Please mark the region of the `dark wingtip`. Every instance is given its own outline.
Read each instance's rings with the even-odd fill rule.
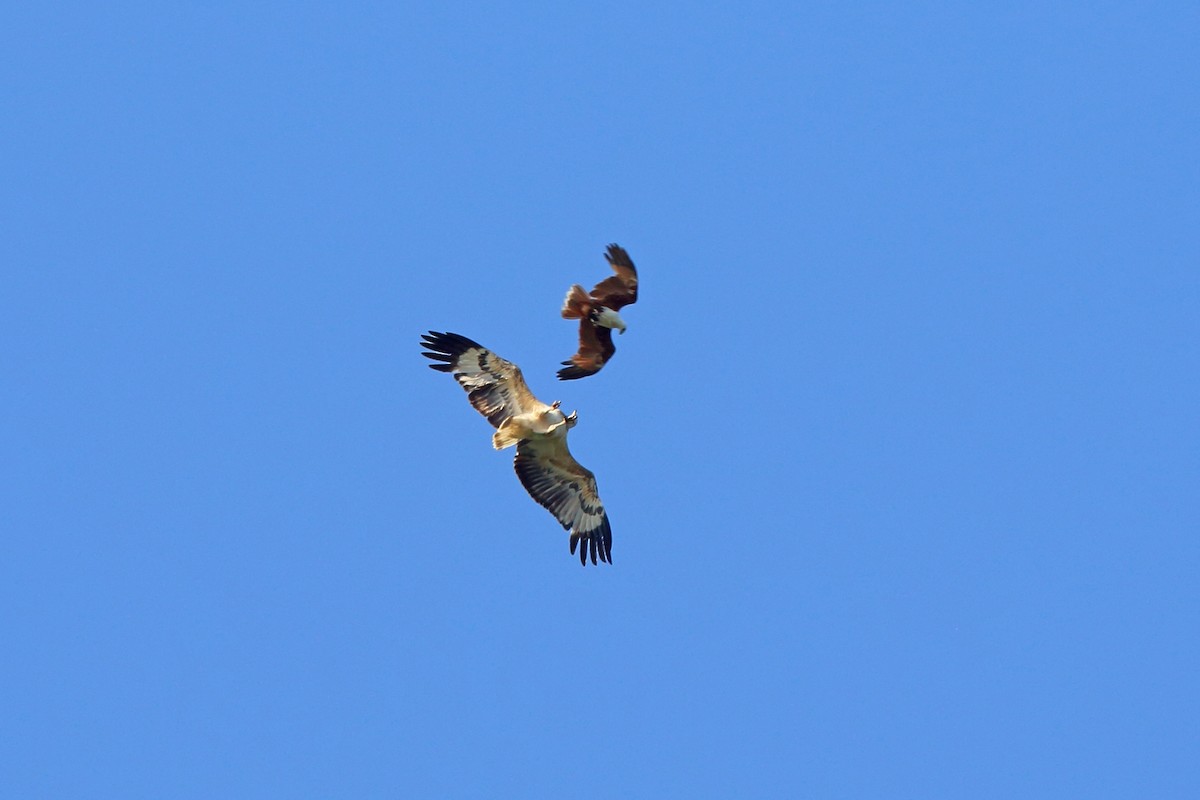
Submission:
[[[602,519],[601,525],[593,534],[594,539],[598,542],[601,549],[600,554],[601,559],[611,565],[612,561],[611,557],[612,537],[611,527],[606,513]]]
[[[459,334],[431,330],[427,333],[421,335],[421,346],[432,352],[421,352],[426,357],[435,361],[441,361],[447,363],[427,365],[432,369],[444,372],[452,372],[454,362],[467,350],[473,348],[483,349],[481,344]]]
[[[636,275],[636,268],[633,263],[626,250],[616,243],[611,243],[606,247],[605,257],[609,264],[615,266],[624,266],[630,268]]]
[[[601,562],[612,564],[611,550],[612,544],[612,538],[611,527],[606,513],[602,518],[599,526],[586,534],[572,533],[570,539],[570,551],[573,556],[578,546],[581,566],[586,566],[590,557],[591,564],[596,565]]]
[[[570,380],[574,380],[586,377],[595,374],[594,372],[585,370],[568,362],[562,362],[571,365],[559,370],[556,374],[559,380],[563,381]]]

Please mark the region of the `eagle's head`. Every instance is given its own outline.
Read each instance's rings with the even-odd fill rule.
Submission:
[[[560,406],[562,401],[556,400],[551,403],[551,409],[554,411],[558,411],[566,425],[567,429],[573,428],[577,421],[577,410],[568,415],[562,413]]]

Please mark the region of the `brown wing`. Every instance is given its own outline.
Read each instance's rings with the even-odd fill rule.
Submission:
[[[585,565],[588,555],[594,565],[598,560],[610,563],[612,538],[610,524],[599,496],[593,473],[580,465],[569,452],[565,438],[539,438],[520,441],[514,461],[515,471],[524,486],[534,500],[549,510],[570,534],[570,551],[573,555],[581,542],[580,563]]]
[[[499,427],[506,419],[517,414],[546,408],[529,390],[518,367],[475,342],[458,334],[431,331],[422,336],[422,346],[433,352],[421,352],[424,356],[439,363],[428,365],[434,370],[451,373],[469,395],[469,402],[495,427]]]
[[[611,329],[595,325],[585,317],[580,322],[580,343],[578,352],[568,360],[562,362],[565,368],[558,370],[557,377],[561,380],[571,380],[586,377],[597,373],[608,361],[615,352]]]
[[[605,257],[616,274],[598,283],[590,293],[596,303],[616,311],[625,306],[636,302],[638,291],[638,278],[636,269],[627,252],[615,243],[608,246]]]

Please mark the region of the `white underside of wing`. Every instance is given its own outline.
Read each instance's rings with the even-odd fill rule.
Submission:
[[[537,474],[530,476],[534,485],[529,488],[539,502],[544,502],[564,527],[574,531],[594,528],[603,516],[603,507],[595,494],[593,480],[572,457],[566,445],[566,425],[557,425],[549,434],[532,437],[521,444],[522,453]]]

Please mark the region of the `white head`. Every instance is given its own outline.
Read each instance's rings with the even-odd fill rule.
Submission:
[[[596,325],[612,329],[616,329],[622,334],[626,331],[626,324],[616,311],[605,307],[600,307],[593,317],[593,321]]]

